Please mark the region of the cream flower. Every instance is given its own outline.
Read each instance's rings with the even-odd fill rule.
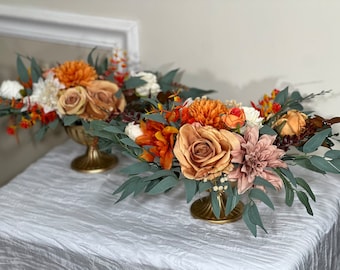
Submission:
[[[279,176],[268,169],[271,168],[281,167],[286,168],[287,164],[280,158],[286,153],[282,150],[277,148],[273,143],[276,137],[266,134],[259,137],[259,130],[256,128],[247,128],[243,138],[241,135],[237,135],[241,145],[240,149],[233,150],[231,153],[233,163],[238,163],[239,165],[235,170],[228,174],[229,181],[237,181],[238,189],[238,193],[241,194],[245,192],[252,187],[256,176],[261,177],[271,183],[278,191],[282,186],[282,181]]]
[[[31,96],[29,97],[29,102],[32,104],[36,103],[43,107],[45,113],[46,113],[57,110],[58,98],[58,94],[59,90],[64,88],[65,86],[59,82],[58,78],[54,78],[54,74],[50,71],[47,75],[45,81],[43,78],[39,78],[38,82],[33,84],[33,92]],[[26,96],[25,100],[27,100],[28,99]]]
[[[260,112],[254,108],[252,107],[242,107],[246,117],[246,121],[245,126],[242,130],[242,132],[243,134],[247,126],[248,127],[257,127],[258,129],[262,128],[263,124],[262,125],[263,119],[264,118],[260,117]]]
[[[4,98],[10,99],[15,98],[13,99],[18,99],[22,98],[21,93],[20,95],[20,90],[22,90],[25,88],[17,81],[6,80],[2,82],[0,89],[0,96]]]
[[[141,129],[139,124],[135,124],[134,122],[130,122],[126,127],[125,129],[125,133],[128,137],[134,141],[139,136],[143,135],[143,133]]]
[[[145,97],[151,95],[155,95],[161,91],[159,84],[157,82],[157,78],[155,74],[144,72],[140,72],[131,76],[136,77],[138,77],[146,82],[147,83],[142,86],[135,89],[139,96]]]

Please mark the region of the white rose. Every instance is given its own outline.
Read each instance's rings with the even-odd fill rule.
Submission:
[[[243,126],[244,130],[246,127],[256,127],[260,129],[263,125],[262,123],[263,119],[264,118],[260,117],[260,112],[254,108],[252,107],[242,107],[242,108],[244,111],[246,118],[246,123],[244,127]]]
[[[23,90],[24,88],[18,81],[14,81],[6,80],[7,81],[3,81],[0,88],[0,96],[4,98],[10,99],[14,98],[17,99],[21,99],[22,97],[20,93],[20,90]]]
[[[159,84],[157,82],[157,78],[155,74],[144,72],[140,72],[132,76],[137,77],[138,77],[146,82],[143,86],[136,88],[136,92],[141,96],[145,96],[154,95],[161,91]]]
[[[128,137],[134,141],[138,136],[143,135],[143,133],[141,129],[139,124],[135,124],[134,122],[130,122],[126,127],[125,129],[125,133]]]

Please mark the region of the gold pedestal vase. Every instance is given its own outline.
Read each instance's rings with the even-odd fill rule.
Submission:
[[[85,133],[85,130],[83,126],[79,125],[80,126],[66,126],[65,129],[68,136],[78,143],[86,146],[87,148],[85,154],[77,157],[71,162],[71,168],[76,171],[86,173],[98,173],[106,171],[115,167],[118,162],[118,159],[115,155],[106,153],[100,151],[98,147],[98,138]]]
[[[194,218],[205,220],[212,223],[221,224],[227,223],[234,222],[241,219],[243,212],[244,204],[240,201],[231,212],[227,216],[225,213],[227,197],[224,192],[217,192],[217,199],[219,204],[220,210],[220,214],[219,218],[215,217],[213,210],[212,199],[210,194],[193,202],[190,209],[191,213]]]

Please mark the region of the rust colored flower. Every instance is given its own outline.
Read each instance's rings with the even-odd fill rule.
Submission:
[[[221,120],[221,115],[228,115],[229,111],[227,107],[221,101],[217,100],[210,100],[206,98],[200,98],[202,99],[197,99],[188,107],[189,113],[191,117],[188,121],[188,123],[197,122],[204,126],[209,125],[215,128],[220,129],[225,128],[225,123]]]
[[[143,132],[143,135],[137,137],[135,141],[138,145],[150,147],[147,152],[144,152],[141,157],[147,160],[151,160],[151,157],[147,153],[151,154],[155,157],[160,157],[160,164],[163,169],[171,169],[174,155],[173,156],[173,151],[175,136],[178,132],[177,128],[171,126],[167,126],[161,123],[150,120],[145,121],[147,122],[142,121],[140,125]]]
[[[188,179],[201,180],[213,180],[225,173],[229,173],[233,169],[233,165],[231,162],[231,151],[236,150],[240,148],[240,144],[236,136],[231,132],[224,129],[218,130],[210,126],[201,126],[198,124],[185,124],[180,128],[174,149],[174,153],[180,164],[183,175]]]
[[[290,136],[299,135],[304,131],[306,124],[307,115],[296,110],[290,110],[285,114],[278,120],[274,123],[273,127],[277,129],[281,137],[282,136]]]
[[[76,114],[74,115],[80,115],[84,113],[86,104],[87,102],[87,94],[85,88],[81,87],[82,86],[78,86],[76,87],[63,90],[60,90],[58,96],[58,102],[57,106],[59,114],[63,115],[67,114],[68,115]]]
[[[85,111],[82,117],[89,120],[106,120],[112,113],[117,112],[123,112],[126,105],[126,101],[124,96],[122,93],[119,97],[116,95],[119,90],[119,88],[116,84],[109,81],[103,80],[96,80],[91,82],[90,82],[86,89],[87,89],[88,101]]]
[[[61,83],[65,85],[66,88],[80,86],[86,87],[90,82],[94,80],[98,77],[96,72],[94,68],[85,62],[80,60],[81,61],[67,61],[62,64],[54,69],[55,76],[58,78]]]
[[[246,117],[244,112],[242,108],[237,107],[233,107],[235,108],[230,109],[229,113],[221,116],[221,118],[222,120],[229,129],[234,129],[242,127],[245,123]]]
[[[286,153],[282,150],[277,148],[273,143],[275,139],[275,136],[267,135],[266,134],[259,137],[259,130],[255,127],[248,127],[243,137],[237,134],[237,137],[241,145],[240,149],[233,150],[231,153],[233,163],[237,163],[240,165],[228,175],[229,181],[237,181],[238,189],[238,193],[241,194],[245,192],[252,187],[256,176],[261,177],[271,183],[278,191],[282,186],[282,181],[280,177],[267,168],[274,168],[279,167],[286,168],[287,164],[280,158]]]

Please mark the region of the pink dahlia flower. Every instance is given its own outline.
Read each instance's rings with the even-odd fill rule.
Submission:
[[[245,192],[252,187],[256,176],[261,177],[269,182],[278,190],[282,188],[282,181],[280,177],[268,168],[287,167],[287,164],[280,158],[286,153],[282,150],[277,148],[273,143],[276,136],[273,136],[265,134],[260,137],[258,128],[254,127],[250,127],[246,129],[243,138],[241,135],[237,135],[241,145],[241,148],[236,150],[231,151],[232,159],[233,164],[238,162],[239,166],[229,173],[228,178],[232,181],[238,181],[238,193],[241,194]]]

